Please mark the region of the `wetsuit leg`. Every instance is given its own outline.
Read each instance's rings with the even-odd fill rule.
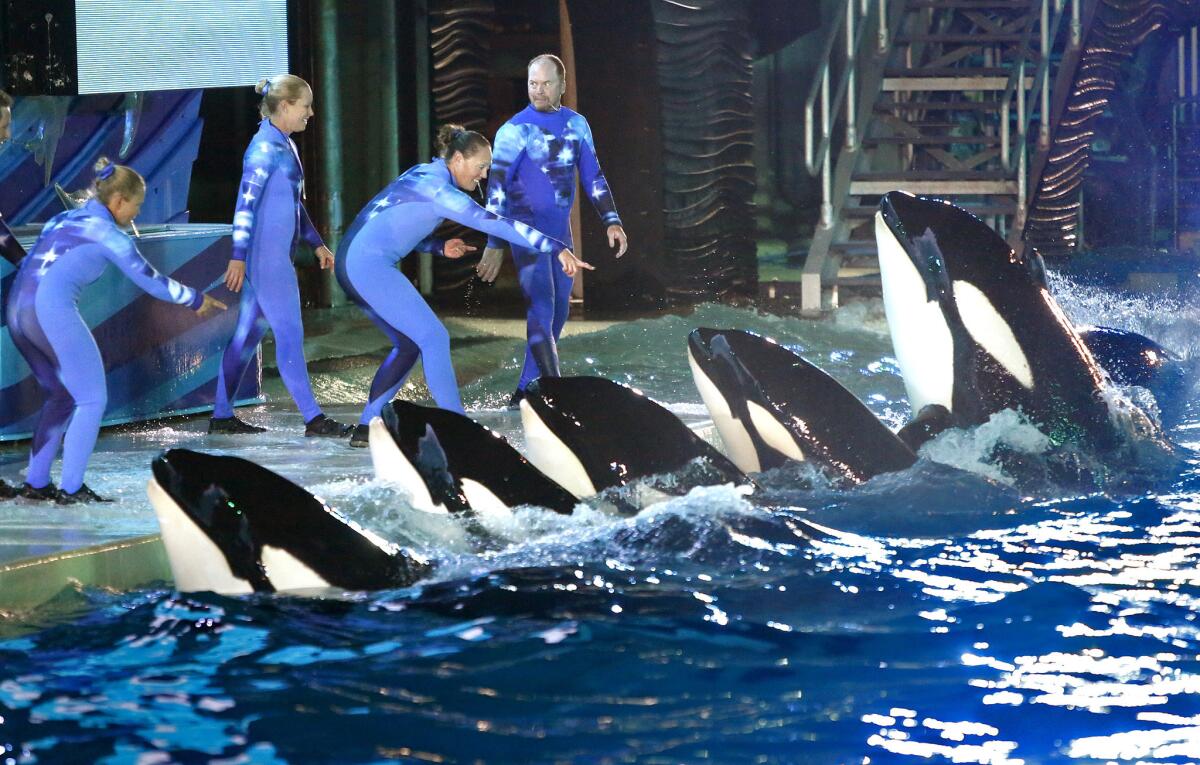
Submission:
[[[353,289],[369,309],[368,314],[382,328],[385,324],[391,331],[386,331],[396,347],[377,375],[362,422],[368,422],[373,410],[376,415],[395,393],[407,372],[405,364],[411,369],[410,344],[419,350],[426,381],[438,407],[463,412],[459,390],[450,357],[449,333],[413,285],[393,264],[353,261],[346,264],[347,277]],[[391,362],[392,369],[385,371]],[[391,382],[398,375],[400,380]]]
[[[379,371],[375,373],[375,379],[371,381],[371,391],[367,398],[367,405],[358,421],[362,425],[369,423],[373,417],[379,417],[385,405],[394,398],[421,356],[421,349],[411,340],[385,321],[368,305],[363,305],[362,309],[369,319],[375,323],[392,342],[392,351],[379,367]]]
[[[15,305],[9,313],[9,328],[14,345],[26,360],[46,397],[39,414],[32,441],[26,482],[36,488],[44,488],[50,481],[51,465],[62,442],[63,435],[74,408],[74,401],[57,376],[58,363],[48,340],[37,323],[31,301],[23,301],[24,305]]]
[[[323,413],[311,389],[303,347],[303,329],[298,284],[293,264],[289,259],[265,252],[254,253],[259,256],[248,268],[248,279],[254,287],[258,304],[273,332],[275,341],[277,366],[285,386],[293,398],[306,423]]]
[[[69,310],[57,303],[38,300],[36,312],[39,324],[58,363],[57,378],[75,404],[63,440],[63,461],[60,488],[67,493],[75,493],[82,485],[87,463],[96,442],[107,401],[107,393],[104,365],[96,342],[77,310]]]
[[[513,246],[512,251],[527,309],[527,345],[525,362],[518,385],[518,390],[524,390],[531,381],[539,376],[559,376],[559,366],[554,331],[556,280],[553,273],[557,264],[556,258],[529,249]],[[569,288],[566,296],[569,302]]]
[[[224,352],[219,371],[213,413],[213,418],[227,418],[233,416],[232,402],[238,387],[265,333],[268,326],[256,299],[254,290],[248,281],[243,283],[240,301],[238,321],[233,335]]]

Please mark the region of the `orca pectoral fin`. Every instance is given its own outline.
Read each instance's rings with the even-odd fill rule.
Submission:
[[[954,425],[952,416],[947,408],[939,404],[931,404],[922,408],[915,418],[901,428],[897,435],[914,453],[925,443]]]

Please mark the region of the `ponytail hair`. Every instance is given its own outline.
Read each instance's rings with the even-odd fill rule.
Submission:
[[[94,165],[96,179],[92,187],[92,195],[103,204],[107,205],[114,195],[119,194],[127,199],[134,199],[144,196],[146,188],[145,180],[138,172],[127,166],[113,164],[107,157],[101,157]]]
[[[475,131],[468,130],[457,124],[444,124],[439,128],[436,139],[438,150],[438,155],[444,159],[448,160],[456,153],[460,153],[465,157],[473,156],[479,149],[485,147],[490,148],[490,142],[481,134]]]
[[[0,89],[0,108],[12,108],[14,101],[12,97],[4,91]]]
[[[303,95],[305,90],[312,90],[304,79],[290,74],[282,74],[271,77],[261,79],[255,87],[255,92],[263,97],[259,107],[260,115],[265,118],[274,114],[282,102],[293,102],[299,100]]]

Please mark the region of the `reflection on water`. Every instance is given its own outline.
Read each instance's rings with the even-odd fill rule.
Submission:
[[[206,760],[268,762],[597,762],[874,763],[1195,762],[1200,751],[1200,610],[1200,463],[1191,444],[1200,413],[1186,405],[1174,435],[1184,462],[1131,482],[1058,484],[1030,468],[1050,460],[1046,442],[1017,418],[1000,417],[974,432],[946,434],[912,469],[845,491],[794,465],[771,472],[754,495],[734,487],[705,487],[624,518],[586,504],[571,518],[523,507],[502,533],[505,544],[482,550],[453,519],[411,512],[396,488],[370,480],[369,456],[335,443],[301,438],[284,404],[271,404],[247,416],[276,429],[265,437],[220,443],[301,482],[360,523],[438,560],[436,577],[406,590],[316,598],[181,596],[168,590],[65,593],[35,631],[0,640],[0,744],[13,762],[145,762]],[[634,384],[692,422],[704,416],[687,370],[684,339],[693,326],[738,326],[771,335],[829,370],[893,425],[909,414],[877,305],[864,305],[832,322],[816,323],[706,305],[690,316],[636,321],[562,343],[565,372],[599,374]],[[191,422],[115,438],[97,458],[120,503],[85,510],[98,526],[120,535],[154,529],[141,493],[146,451],[166,445],[210,446]],[[1165,318],[1151,304],[1108,297],[1103,323],[1146,332],[1191,359],[1198,323],[1186,304]],[[464,399],[484,423],[520,441],[517,415],[486,406],[507,396],[519,358],[508,368],[468,385]],[[1060,284],[1072,316],[1093,310],[1093,297]],[[1024,459],[995,462],[997,443]]]

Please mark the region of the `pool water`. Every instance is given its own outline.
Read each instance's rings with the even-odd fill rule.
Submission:
[[[705,487],[623,518],[589,506],[568,518],[529,508],[518,513],[500,546],[482,547],[453,520],[413,512],[396,488],[372,480],[368,455],[333,442],[299,439],[288,406],[278,400],[245,415],[276,428],[262,439],[215,443],[193,421],[107,438],[91,467],[120,502],[82,511],[108,534],[150,533],[156,526],[143,496],[147,452],[167,445],[234,450],[301,483],[360,523],[437,561],[435,577],[410,589],[324,597],[181,595],[166,587],[124,593],[72,590],[0,636],[0,762],[570,762],[574,763],[1199,762],[1200,753],[1200,408],[1185,399],[1167,426],[1180,451],[1167,467],[1120,466],[1100,483],[1056,482],[1055,455],[1028,425],[1007,414],[972,432],[949,432],[927,447],[915,467],[845,490],[796,465],[767,474],[754,494],[733,486]],[[563,342],[564,374],[597,374],[637,386],[691,423],[706,418],[688,371],[684,338],[694,326],[738,327],[773,336],[832,373],[894,427],[910,415],[878,302],[852,305],[828,321],[814,322],[706,305],[691,314],[634,321]],[[1054,288],[1073,319],[1141,331],[1188,358],[1195,358],[1200,316],[1193,304],[1097,293],[1058,279]],[[504,368],[464,387],[464,399],[481,421],[521,442],[518,417],[498,409],[515,378],[517,355]],[[333,402],[331,413],[354,414],[350,398]],[[997,447],[1022,459],[994,460]]]

